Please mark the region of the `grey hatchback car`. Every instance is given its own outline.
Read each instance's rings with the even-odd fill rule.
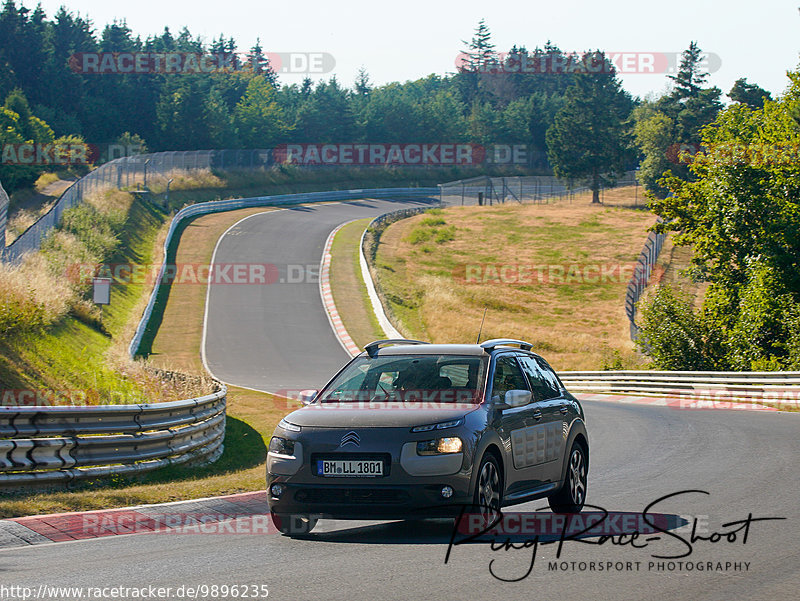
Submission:
[[[558,513],[580,513],[586,497],[589,445],[583,409],[544,359],[532,351],[530,342],[499,338],[479,344],[433,344],[404,339],[374,341],[340,370],[323,389],[300,393],[304,406],[281,419],[270,441],[267,459],[267,497],[274,523],[285,535],[308,533],[320,517],[347,519],[410,519],[456,516],[468,506],[484,513],[547,496],[551,508]]]

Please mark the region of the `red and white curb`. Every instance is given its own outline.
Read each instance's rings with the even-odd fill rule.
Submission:
[[[336,336],[344,349],[352,356],[358,355],[361,351],[352,339],[346,329],[343,323],[335,304],[332,293],[329,276],[331,257],[330,251],[335,236],[341,228],[357,220],[352,220],[336,227],[329,235],[324,247],[320,268],[320,275],[319,279],[321,299],[331,326]]]
[[[573,393],[581,401],[597,401],[639,405],[658,406],[684,410],[730,410],[763,411],[775,412],[777,408],[753,402],[740,402],[718,399],[707,399],[692,397],[656,397],[589,393]]]
[[[16,548],[32,545],[83,540],[119,535],[142,534],[275,534],[279,532],[270,519],[265,490],[211,498],[104,510],[40,515],[0,520],[0,548]]]

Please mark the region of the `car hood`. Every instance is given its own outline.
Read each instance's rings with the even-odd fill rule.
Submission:
[[[464,404],[442,403],[419,408],[400,403],[384,404],[377,408],[360,407],[357,403],[315,403],[295,411],[285,417],[286,421],[299,426],[312,427],[346,428],[367,427],[412,427],[457,419],[477,409],[480,405],[470,404],[465,406]]]

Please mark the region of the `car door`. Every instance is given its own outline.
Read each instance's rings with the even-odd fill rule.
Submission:
[[[536,403],[538,417],[536,421],[537,440],[539,445],[537,458],[542,466],[542,471],[546,482],[555,482],[559,480],[561,472],[560,467],[563,455],[564,435],[564,420],[561,410],[564,400],[561,396],[561,388],[556,377],[544,370],[544,365],[536,356],[520,353],[519,361],[530,384]]]
[[[507,476],[507,495],[512,495],[517,491],[523,491],[540,485],[545,481],[544,468],[540,458],[544,445],[544,435],[536,425],[541,416],[537,405],[532,398],[532,402],[524,406],[502,409],[500,418],[499,433],[511,457],[511,464]],[[502,401],[507,391],[515,389],[530,390],[515,353],[506,353],[496,357],[493,374],[491,397],[494,403]]]

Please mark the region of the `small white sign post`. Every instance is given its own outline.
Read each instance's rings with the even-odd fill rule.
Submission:
[[[102,306],[110,304],[110,294],[112,279],[110,278],[96,277],[92,279],[93,289],[93,302],[100,306],[101,314],[102,316]]]

